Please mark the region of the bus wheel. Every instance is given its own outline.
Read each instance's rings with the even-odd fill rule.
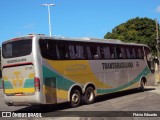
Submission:
[[[92,87],[88,87],[85,92],[84,97],[84,101],[86,104],[90,104],[94,102],[95,98],[95,96],[94,89]]]
[[[71,91],[70,102],[71,107],[76,107],[80,105],[81,101],[81,94],[79,90],[75,89],[76,90]]]
[[[145,84],[143,80],[141,80],[139,91],[142,92],[144,92],[144,86]]]

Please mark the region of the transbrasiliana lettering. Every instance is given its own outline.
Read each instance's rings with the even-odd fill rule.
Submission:
[[[11,60],[7,61],[7,63],[13,63],[20,62],[27,61],[26,58],[21,58],[23,59],[19,59]]]
[[[133,66],[133,62],[118,62],[120,63],[116,62],[118,63],[102,63],[103,69],[117,69],[128,68],[132,68]]]

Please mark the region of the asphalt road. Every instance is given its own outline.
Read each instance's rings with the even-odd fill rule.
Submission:
[[[90,105],[82,105],[76,108],[70,108],[67,103],[65,103],[57,105],[51,105],[43,107],[37,106],[8,106],[4,104],[2,90],[0,90],[0,110],[3,111],[10,111],[22,113],[30,112],[31,113],[42,113],[43,118],[40,118],[40,119],[45,120],[57,119],[62,120],[70,120],[74,119],[79,120],[98,120],[96,119],[105,120],[114,120],[112,119],[121,120],[127,119],[132,120],[145,120],[143,119],[152,120],[156,119],[154,120],[160,119],[159,117],[144,117],[140,116],[141,111],[146,111],[148,115],[151,112],[156,114],[160,114],[160,87],[150,86],[145,89],[145,92],[138,92],[134,90],[110,94],[98,97],[96,99],[95,103],[94,103]],[[113,116],[107,116],[106,114],[110,115],[113,114]],[[139,117],[135,116],[134,115],[136,115],[139,114]],[[39,118],[35,118],[33,119],[39,120],[39,119]],[[52,116],[50,117],[43,117],[45,116]],[[116,116],[117,114],[117,117],[113,117],[114,115]],[[128,111],[132,111],[133,112],[128,112]],[[132,117],[129,115],[133,115],[133,116]],[[22,119],[26,119],[28,118],[24,118]],[[144,114],[144,112],[141,113]],[[122,111],[124,112],[119,112]],[[12,118],[7,118],[10,119]]]

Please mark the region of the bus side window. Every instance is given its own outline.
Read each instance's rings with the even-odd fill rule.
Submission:
[[[59,41],[61,42],[58,42],[58,45],[60,57],[61,60],[69,59],[69,54],[68,53],[69,49],[68,51],[68,46],[67,42],[63,41]]]
[[[79,43],[80,44],[76,44],[76,59],[85,59],[85,56],[84,49],[83,45]]]
[[[135,50],[136,58],[137,59],[139,58],[138,54],[138,50],[136,46]]]
[[[149,48],[145,47],[144,50],[145,48],[145,54],[146,56],[150,54],[151,52]]]
[[[127,59],[130,59],[131,57],[129,48],[127,46],[126,51]]]
[[[99,51],[99,46],[97,45],[92,44],[94,45],[91,47],[91,52],[93,60],[94,59],[99,59],[100,57],[99,53],[100,49]]]
[[[121,59],[122,57],[121,49],[118,45],[115,49],[116,49],[117,58]]]
[[[125,49],[123,45],[121,48],[121,54],[123,59],[125,59],[126,58]]]
[[[116,46],[114,46],[114,58],[118,58],[118,54],[116,50]]]
[[[86,46],[87,53],[87,57],[88,59],[92,59],[92,54],[91,53],[90,46]]]
[[[87,49],[87,53],[88,59],[99,59],[100,58],[99,53],[100,55],[100,50],[98,46],[94,44],[89,44],[91,45],[88,45],[86,49]]]
[[[70,59],[75,59],[76,57],[75,49],[75,45],[72,43],[70,43],[69,46],[69,53]]]
[[[101,53],[100,46],[97,46],[97,49],[98,59],[101,59],[102,58]]]
[[[60,59],[60,54],[57,43],[56,46],[56,51],[57,59]]]
[[[48,58],[46,54],[47,50],[48,46],[47,48],[48,43],[47,45],[47,40],[39,40],[39,43],[42,57],[44,58]]]
[[[144,46],[145,54],[145,55],[147,59],[148,62],[151,57],[151,53],[150,55],[151,52],[149,48],[145,47]]]
[[[138,49],[138,57],[139,59],[143,58],[142,51],[140,47]]]
[[[105,50],[103,49],[105,49],[103,45],[101,48],[100,46],[100,50],[101,58],[104,59],[105,58],[104,53],[105,55]]]
[[[46,40],[40,40],[40,48],[42,57],[43,57],[47,59],[52,59],[50,60],[56,59],[56,54],[55,49],[56,51],[55,41],[44,39]]]
[[[102,59],[110,59],[111,57],[110,50],[109,46],[105,46],[101,47],[101,55]]]
[[[136,58],[135,49],[136,48],[132,48],[131,51],[131,58],[135,59]]]
[[[145,55],[143,47],[141,47],[142,57],[143,60]]]
[[[49,40],[48,41],[48,51],[47,49],[48,55],[49,55],[51,59],[56,59],[56,56],[55,49],[56,51],[55,47],[56,49],[55,45],[55,41]]]
[[[111,57],[109,58],[113,59],[116,58],[115,52],[116,53],[114,46],[110,46],[110,51]]]

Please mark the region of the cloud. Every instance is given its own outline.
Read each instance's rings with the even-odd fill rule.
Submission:
[[[160,5],[156,8],[156,12],[160,13]]]

